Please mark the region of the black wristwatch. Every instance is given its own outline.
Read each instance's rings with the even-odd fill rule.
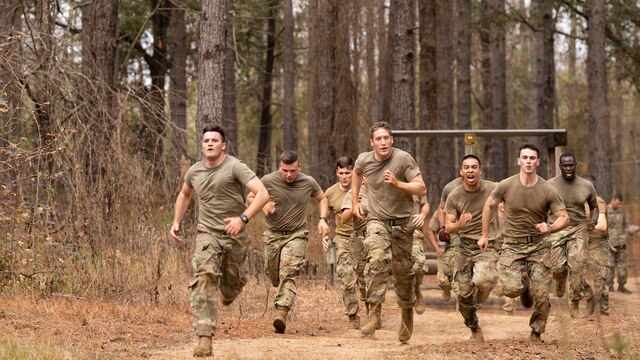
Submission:
[[[243,221],[246,225],[249,221],[249,219],[245,214],[241,214],[240,217],[241,221]]]
[[[320,220],[324,220],[328,225],[329,223],[329,222],[327,218],[323,216],[322,216],[318,219]]]

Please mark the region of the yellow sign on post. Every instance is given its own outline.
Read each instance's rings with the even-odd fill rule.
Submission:
[[[476,134],[474,133],[465,133],[464,137],[465,149],[465,153],[466,155],[475,153],[474,152],[474,146],[476,138]]]
[[[474,145],[475,143],[476,138],[476,134],[474,133],[466,133],[464,137],[465,141],[465,145]]]

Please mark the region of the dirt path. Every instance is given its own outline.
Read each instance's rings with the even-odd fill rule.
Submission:
[[[530,310],[519,307],[513,315],[508,315],[501,310],[501,299],[492,297],[478,313],[486,342],[481,344],[467,342],[469,333],[452,301],[443,304],[432,277],[426,277],[423,285],[428,307],[424,314],[415,316],[413,337],[406,346],[396,341],[400,315],[391,290],[382,311],[383,328],[370,337],[362,337],[357,330],[348,330],[338,287],[328,288],[318,281],[301,281],[297,299],[284,335],[274,334],[271,324],[273,316],[273,289],[262,284],[251,282],[233,305],[218,309],[218,333],[214,341],[214,359],[275,359],[279,360],[338,359],[532,359],[581,359],[640,358],[640,278],[630,279],[631,296],[612,292],[610,300],[613,310],[612,316],[570,320],[567,307],[560,299],[552,298],[552,312],[543,338],[547,343],[537,347],[528,342]],[[115,302],[93,302],[63,297],[40,298],[20,296],[0,298],[0,358],[48,359],[189,359],[196,340],[190,325],[190,311],[185,301],[175,304],[156,305]]]
[[[514,357],[528,359],[556,358],[560,355],[570,358],[597,359],[631,355],[640,353],[640,318],[636,313],[640,306],[640,287],[637,280],[632,286],[634,295],[611,294],[611,302],[615,310],[612,316],[573,320],[568,317],[568,307],[553,299],[552,313],[544,337],[546,345],[534,346],[528,342],[530,310],[526,310],[521,307],[512,315],[508,315],[496,305],[478,311],[486,342],[482,344],[468,343],[469,331],[463,324],[461,315],[451,308],[428,308],[425,314],[414,316],[414,332],[409,344],[401,345],[397,340],[397,330],[399,326],[399,311],[392,296],[388,296],[383,313],[383,328],[370,337],[364,337],[356,330],[329,330],[323,327],[313,328],[295,319],[288,324],[287,333],[283,335],[273,334],[269,319],[262,321],[264,330],[261,335],[250,338],[240,337],[218,338],[214,339],[214,357],[226,359],[380,359],[421,358],[425,359],[450,358],[460,359],[473,358],[510,359]],[[195,345],[195,341],[187,345],[149,353],[151,359],[191,359],[191,351]],[[432,298],[438,294],[431,290],[426,292]],[[501,299],[493,298],[494,304],[499,303]]]

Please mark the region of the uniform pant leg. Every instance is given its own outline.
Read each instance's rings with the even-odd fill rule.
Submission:
[[[217,316],[216,310],[218,291],[218,283],[221,276],[221,265],[223,250],[215,236],[209,233],[199,232],[196,238],[196,247],[194,255],[192,259],[192,264],[195,274],[195,279],[189,284],[189,296],[193,319],[193,325],[197,336],[211,336],[215,335]]]
[[[569,299],[573,301],[577,301],[581,300],[581,292],[583,280],[583,268],[588,251],[587,247],[588,237],[588,233],[586,225],[579,225],[566,244],[567,252],[567,261],[569,272]]]
[[[474,263],[472,257],[461,251],[454,250],[453,261],[454,261],[453,274],[454,281],[453,286],[456,294],[459,311],[463,317],[465,325],[473,331],[479,330],[479,326],[476,311],[478,307],[474,298],[475,288],[473,281],[473,271]]]
[[[303,236],[295,236],[286,242],[280,253],[279,278],[279,283],[275,299],[275,303],[276,307],[280,307],[292,309],[297,293],[297,276],[301,273],[305,266],[306,262],[306,245],[307,241],[306,234]]]
[[[354,261],[350,252],[351,243],[350,238],[342,235],[336,235],[333,241],[336,249],[337,273],[340,279],[343,295],[343,302],[345,306],[345,314],[349,316],[357,313],[358,309],[358,301],[355,290],[357,278]]]
[[[552,281],[552,275],[551,268],[543,262],[535,262],[532,261],[528,262],[531,292],[532,292],[534,303],[533,312],[530,318],[530,327],[538,333],[542,333],[545,331],[546,325],[550,310],[549,291]]]
[[[367,224],[367,235],[364,241],[364,245],[367,261],[364,272],[366,291],[366,303],[373,305],[377,305],[384,302],[388,285],[388,277],[392,255],[391,250],[390,235],[388,231],[382,223],[371,219]]]
[[[228,302],[234,301],[240,293],[247,282],[247,268],[248,240],[246,232],[242,232],[235,236],[224,236],[224,255],[222,259],[221,274],[222,274],[219,287],[222,298]]]
[[[398,299],[398,305],[402,308],[414,308],[416,299],[415,292],[415,274],[412,269],[414,262],[412,254],[413,242],[413,236],[414,226],[409,222],[402,226],[391,226],[391,250],[392,254],[391,265],[393,272],[395,283],[395,289]]]

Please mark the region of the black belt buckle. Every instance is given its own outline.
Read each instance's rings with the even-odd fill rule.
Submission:
[[[385,221],[387,222],[389,226],[399,226],[407,223],[408,222],[408,218],[401,218],[399,219],[392,219]]]
[[[536,241],[541,237],[538,236],[527,236],[525,239],[527,244],[532,243]]]

